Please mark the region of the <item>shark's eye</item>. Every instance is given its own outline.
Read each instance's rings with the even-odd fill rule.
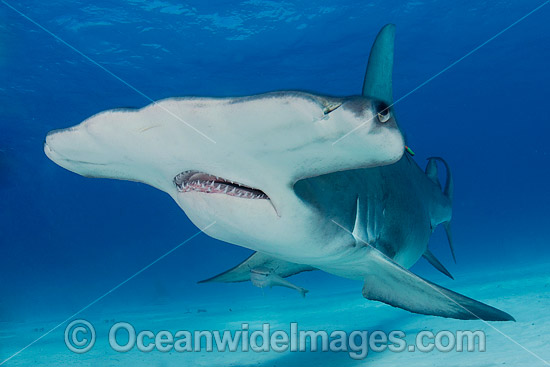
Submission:
[[[384,123],[388,121],[391,117],[391,113],[390,108],[387,104],[383,102],[379,102],[376,107],[377,113],[377,115],[379,122]]]
[[[337,102],[335,103],[331,103],[326,105],[323,111],[325,115],[327,115],[340,107],[342,104],[341,102]]]

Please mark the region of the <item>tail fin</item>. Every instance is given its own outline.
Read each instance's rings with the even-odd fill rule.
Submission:
[[[447,196],[452,203],[453,198],[454,186],[452,175],[452,173],[448,164],[443,158],[439,157],[432,157],[428,158],[429,161],[434,160],[436,160],[441,162],[445,165],[446,171],[446,181],[445,186],[443,191],[446,197]]]
[[[443,158],[439,157],[429,157],[428,160],[428,164],[426,168],[426,173],[430,179],[439,184],[439,180],[437,178],[437,166],[435,165],[435,161],[440,161],[445,165],[446,171],[446,180],[445,185],[443,191],[444,195],[448,198],[452,206],[454,189],[454,184],[451,171],[449,165]],[[450,220],[443,223],[446,234],[453,259],[456,264],[456,258],[453,244],[451,226],[451,220]]]
[[[433,182],[441,189],[442,189],[441,184],[438,177],[438,172],[437,163],[436,159],[429,159],[425,171],[426,176]]]

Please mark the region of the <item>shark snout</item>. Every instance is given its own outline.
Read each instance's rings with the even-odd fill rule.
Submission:
[[[89,136],[81,134],[77,129],[69,128],[70,129],[55,130],[48,133],[44,140],[43,148],[45,153],[48,158],[60,166],[73,172],[88,177],[94,177],[99,168],[108,164],[106,161],[102,161],[101,150]]]
[[[59,164],[63,161],[70,161],[75,159],[70,159],[63,153],[71,148],[70,147],[69,143],[74,144],[67,135],[71,135],[68,131],[62,130],[53,130],[47,134],[44,140],[44,151],[48,158],[49,158],[56,163]]]
[[[43,148],[46,155],[49,159],[58,164],[59,164],[63,161],[68,160],[68,159],[58,152],[55,148],[56,144],[56,139],[53,137],[61,130],[55,130],[48,133],[44,140]]]

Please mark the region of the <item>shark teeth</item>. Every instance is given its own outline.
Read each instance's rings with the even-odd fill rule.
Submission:
[[[173,181],[176,187],[179,192],[198,192],[210,194],[223,194],[236,197],[248,199],[270,199],[263,191],[229,180],[223,179],[223,178],[198,171],[190,170],[182,172],[175,176]]]

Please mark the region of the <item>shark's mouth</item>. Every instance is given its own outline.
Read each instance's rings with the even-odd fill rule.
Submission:
[[[269,199],[269,197],[261,190],[249,187],[245,185],[216,176],[198,171],[190,170],[182,172],[175,176],[173,181],[179,192],[198,192],[210,194],[223,194],[248,199]]]

